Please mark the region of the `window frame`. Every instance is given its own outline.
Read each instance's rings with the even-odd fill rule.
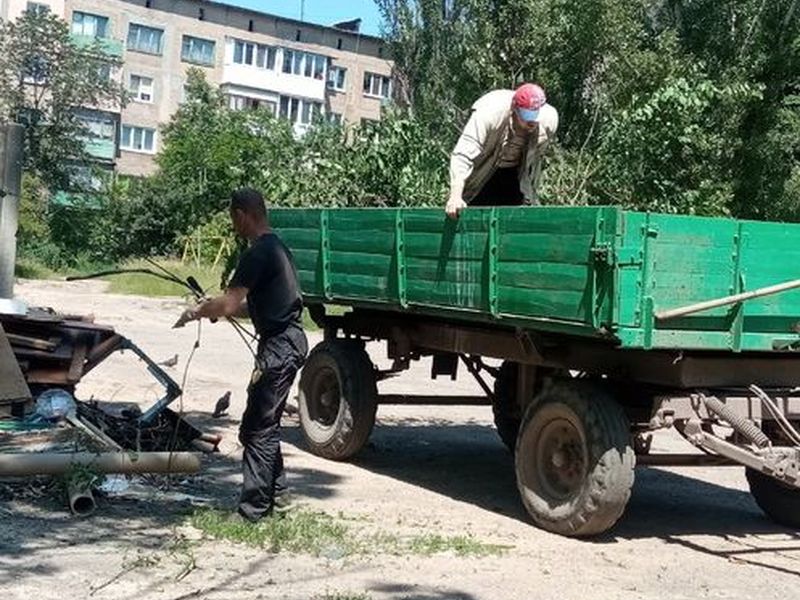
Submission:
[[[155,100],[155,81],[153,77],[136,73],[129,73],[127,91],[134,95],[133,83],[133,79],[136,78],[140,81],[135,91],[135,95],[132,97],[133,101],[148,104],[152,104]],[[149,80],[150,99],[146,99],[142,98],[142,80]]]
[[[44,3],[40,2],[30,1],[26,2],[25,13],[30,12],[35,15],[43,14],[41,15],[47,14],[51,12],[51,8],[49,4]]]
[[[327,88],[336,92],[345,92],[347,85],[347,73],[348,69],[346,67],[335,65],[329,66],[327,71],[328,75],[326,84]],[[341,80],[341,85],[339,85],[339,80]]]
[[[199,37],[183,33],[181,41],[181,61],[192,64],[208,67],[213,67],[216,62],[216,41],[211,39]],[[205,44],[210,44],[211,48],[210,57],[207,61],[203,59],[199,59],[190,55],[187,55],[187,41],[190,42],[189,48],[190,52],[192,47],[191,42],[199,42]]]
[[[129,152],[152,155],[157,153],[157,129],[136,125],[122,124],[120,132],[120,149]],[[146,141],[148,133],[151,133],[152,146],[149,150],[144,147],[144,142]],[[135,139],[137,131],[140,133],[140,141],[143,147],[135,148]],[[126,128],[130,133],[128,140],[130,145],[126,145]]]
[[[367,97],[383,100],[387,100],[391,98],[392,90],[392,86],[391,77],[383,74],[368,71],[364,71],[364,76],[363,95]],[[376,80],[378,84],[377,89],[377,93],[374,91]],[[384,96],[383,92],[384,86],[386,89],[386,93]],[[369,86],[367,83],[369,80]]]
[[[304,128],[310,127],[313,123],[317,115],[325,115],[324,111],[323,102],[291,96],[281,95],[279,99],[277,110],[277,116],[288,120],[293,126],[298,125]]]
[[[164,52],[164,47],[165,29],[157,27],[134,22],[130,22],[128,26],[128,33],[126,39],[126,49],[130,51],[156,56],[163,56]],[[157,51],[152,51],[139,46],[131,46],[131,40],[132,32],[135,27],[139,33],[136,37],[137,43],[141,38],[141,30],[148,30],[151,32],[159,32],[158,47]]]
[[[74,35],[89,37],[93,37],[95,39],[108,39],[110,26],[110,18],[106,16],[80,10],[73,10],[72,15],[72,19],[70,23],[70,32]],[[84,31],[78,32],[75,31],[75,27],[76,23],[75,19],[77,15],[81,15],[82,20],[81,25],[82,30],[86,27],[85,17],[91,17],[95,22],[95,27],[99,22],[103,22],[103,28],[102,35],[99,35],[95,30],[95,34],[89,34]]]
[[[244,67],[255,68],[267,71],[275,71],[277,60],[277,47],[241,39],[234,38],[233,43],[233,54],[231,58],[233,64],[239,65]],[[239,52],[241,60],[237,60],[237,52]]]
[[[328,58],[324,55],[297,49],[282,47],[283,59],[281,67],[281,73],[287,75],[292,75],[318,81],[325,81],[327,86]]]

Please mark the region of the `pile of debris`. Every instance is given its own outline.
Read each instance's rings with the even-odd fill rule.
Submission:
[[[198,452],[215,452],[221,437],[200,432],[167,407],[183,393],[177,383],[138,347],[111,327],[95,324],[92,317],[59,314],[50,309],[25,309],[0,314],[0,476],[61,475],[83,470],[95,473],[162,473],[195,472],[201,467]],[[146,364],[148,372],[164,387],[163,397],[143,412],[136,403],[81,401],[75,398],[75,388],[82,378],[115,352],[130,351]],[[91,481],[68,477],[76,481],[68,489],[71,509],[77,513],[92,511]]]

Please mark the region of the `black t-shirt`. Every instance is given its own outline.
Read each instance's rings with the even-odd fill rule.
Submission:
[[[296,271],[290,251],[275,233],[270,232],[259,237],[242,255],[228,287],[243,287],[248,289],[247,300],[249,313],[258,334],[262,342],[270,337],[281,334],[290,326],[302,327],[301,314],[303,305]]]

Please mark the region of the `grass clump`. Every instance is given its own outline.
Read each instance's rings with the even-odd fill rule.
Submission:
[[[20,258],[18,257],[15,264],[15,276],[24,279],[30,279],[32,280],[53,278],[55,275],[54,271],[42,262],[34,258]]]
[[[451,552],[459,556],[475,556],[479,557],[502,554],[512,547],[482,542],[469,535],[449,536],[444,536],[437,534],[425,534],[412,537],[407,540],[408,549],[414,554],[425,556],[441,553]]]
[[[245,544],[275,552],[285,551],[337,558],[355,554],[366,555],[382,554],[430,556],[439,553],[451,552],[462,557],[481,557],[501,554],[512,547],[482,542],[469,535],[445,536],[437,534],[426,534],[407,537],[381,531],[371,534],[366,534],[352,528],[343,521],[321,512],[298,509],[278,518],[267,518],[257,523],[251,523],[230,519],[230,513],[203,508],[192,515],[191,524],[211,537]]]
[[[272,552],[286,551],[316,555],[326,554],[332,551],[337,554],[343,555],[352,553],[354,549],[348,527],[324,513],[304,510],[295,510],[281,517],[266,518],[257,523],[242,522],[229,519],[229,513],[208,509],[195,512],[191,519],[192,525],[212,537],[246,544],[267,549]]]
[[[192,294],[186,287],[146,274],[124,273],[103,278],[110,282],[109,293],[157,297],[162,296],[186,296]],[[174,259],[159,259],[155,261],[174,274],[180,279],[185,280],[189,276],[194,276],[208,295],[218,293],[222,271],[222,267],[198,266],[184,263]],[[143,260],[133,260],[119,266],[123,269],[148,269],[159,273],[159,270],[150,263]]]

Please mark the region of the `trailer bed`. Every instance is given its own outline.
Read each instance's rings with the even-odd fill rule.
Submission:
[[[793,290],[662,322],[655,318],[658,312],[800,278],[800,225],[634,212],[614,207],[505,207],[466,210],[456,222],[448,220],[440,209],[278,209],[270,212],[273,226],[294,254],[306,303],[330,303],[562,333],[603,339],[620,348],[746,351],[791,351],[800,341],[800,290]]]

